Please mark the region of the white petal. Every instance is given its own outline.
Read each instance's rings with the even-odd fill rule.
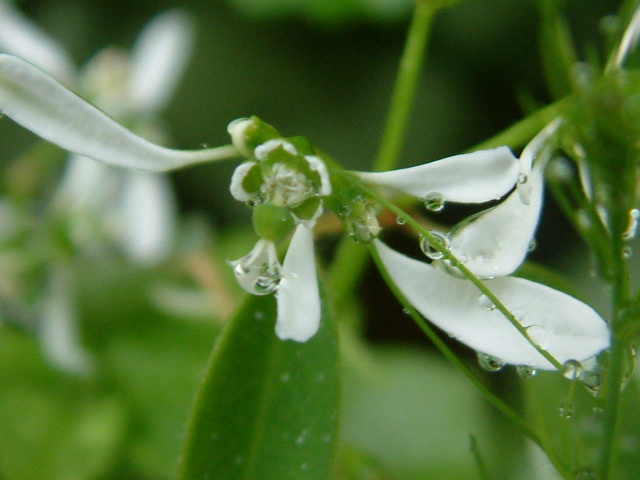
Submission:
[[[61,369],[78,374],[90,374],[95,368],[94,360],[83,347],[80,340],[80,334],[78,326],[78,320],[72,296],[73,288],[73,279],[67,271],[57,270],[50,275],[48,287],[45,293],[42,305],[42,314],[40,318],[39,333],[41,337],[43,350],[54,364]]]
[[[303,225],[299,225],[296,229],[290,243],[283,265],[283,277],[277,290],[277,311],[276,334],[281,340],[291,339],[298,342],[306,342],[316,333],[319,327],[321,315],[321,308],[313,243],[313,231]]]
[[[83,156],[72,154],[67,163],[64,174],[56,192],[55,203],[57,207],[80,213],[100,213],[109,205],[119,189],[121,171]]]
[[[509,364],[529,366],[540,369],[553,369],[552,365],[532,346],[496,308],[489,310],[480,301],[481,293],[470,281],[458,278],[394,251],[376,239],[374,243],[385,268],[406,299],[426,318],[453,337],[476,350],[496,357]],[[521,322],[523,326],[531,328],[531,336],[561,363],[571,359],[582,361],[593,356],[609,346],[610,338],[606,323],[593,309],[572,297],[543,285],[515,277],[504,277],[484,282]]]
[[[131,53],[131,71],[130,88],[131,108],[137,111],[147,113],[156,113],[164,107],[173,94],[176,86],[182,76],[192,52],[194,32],[193,24],[190,17],[185,11],[178,9],[173,9],[154,17],[147,25],[139,36]]]
[[[321,196],[329,196],[332,192],[332,188],[330,180],[330,176],[327,168],[325,164],[320,157],[313,155],[308,155],[303,158],[308,162],[310,170],[317,172],[320,177],[320,181],[321,185],[318,194]]]
[[[242,202],[246,202],[252,199],[257,194],[248,192],[243,188],[242,184],[247,174],[257,163],[253,161],[246,161],[234,169],[230,183],[230,192],[234,199]]]
[[[0,50],[20,57],[38,66],[62,82],[69,86],[73,85],[76,69],[66,51],[54,39],[50,37],[37,26],[13,7],[10,2],[0,0]]]
[[[529,204],[524,204],[517,192],[513,192],[500,204],[468,221],[458,228],[455,228],[449,238],[451,251],[479,278],[489,278],[507,275],[515,271],[524,260],[528,252],[538,224],[543,200],[543,173],[540,168],[535,168],[530,175],[527,183],[531,184],[529,195]]]
[[[170,253],[173,243],[176,221],[176,204],[172,189],[166,176],[152,172],[131,171],[125,176],[118,212],[120,219],[119,236],[126,253],[134,260],[144,264],[154,264],[166,258]]]
[[[356,172],[364,181],[377,185],[394,189],[421,198],[437,192],[447,201],[465,203],[481,203],[499,198],[512,189],[516,182],[520,168],[518,160],[506,146],[497,148],[453,156],[418,166],[385,172]]]
[[[124,128],[102,112],[67,89],[37,68],[19,58],[8,55],[0,55],[0,110],[15,121],[45,139],[73,152],[115,165],[155,171],[165,171],[188,165],[235,156],[235,148],[229,147],[189,151],[168,149],[152,144]]]
[[[528,180],[529,176],[531,175],[532,167],[535,161],[537,168],[543,170],[550,159],[551,150],[545,148],[550,137],[556,132],[562,121],[560,117],[551,122],[531,140],[523,150],[520,157],[521,170],[520,175],[524,182],[519,179],[518,188],[518,193],[523,203],[528,204],[533,186]]]

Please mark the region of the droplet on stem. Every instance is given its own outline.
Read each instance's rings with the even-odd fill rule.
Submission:
[[[438,260],[444,258],[444,252],[441,251],[442,248],[449,249],[450,243],[448,236],[444,233],[440,232],[436,230],[432,230],[430,233],[440,245],[438,246],[434,245],[430,239],[423,235],[420,240],[420,247],[422,251],[426,256],[432,260]]]
[[[445,206],[446,202],[444,196],[439,192],[431,192],[425,196],[423,200],[423,204],[428,211],[435,212],[439,212],[443,210]]]
[[[491,311],[495,310],[496,306],[494,302],[486,295],[485,294],[481,294],[478,298],[479,303],[482,308],[487,311]]]

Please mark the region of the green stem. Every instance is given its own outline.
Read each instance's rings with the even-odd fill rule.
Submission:
[[[621,395],[621,388],[625,371],[625,357],[627,342],[618,335],[618,330],[624,326],[623,320],[623,312],[629,304],[631,293],[627,263],[622,254],[624,243],[621,239],[612,239],[613,249],[616,255],[616,271],[613,294],[613,319],[611,323],[612,337],[612,344],[609,354],[609,362],[606,372],[606,399],[604,416],[603,445],[600,471],[604,480],[610,478],[614,459],[614,452],[616,445],[617,428]]]
[[[382,171],[395,168],[404,138],[411,108],[424,62],[430,29],[434,15],[438,9],[425,2],[417,2],[401,60],[388,115],[374,170]],[[344,300],[350,298],[366,263],[368,252],[348,237],[344,237],[339,244],[331,269],[328,274],[329,285],[332,285],[332,290],[334,306],[338,309]]]
[[[391,104],[374,169],[378,171],[384,171],[396,168],[403,141],[405,137],[407,126],[419,79],[424,63],[430,29],[434,15],[438,9],[425,2],[417,1],[416,6],[401,60],[392,99]]]

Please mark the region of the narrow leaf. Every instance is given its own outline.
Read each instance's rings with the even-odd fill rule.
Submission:
[[[219,480],[250,479],[272,480],[328,479],[334,453],[338,426],[339,390],[336,331],[324,307],[319,333],[305,343],[279,340],[274,332],[276,305],[273,296],[251,296],[227,326],[215,348],[193,410],[184,450],[179,478],[183,480]]]

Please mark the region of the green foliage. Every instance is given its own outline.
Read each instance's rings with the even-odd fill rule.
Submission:
[[[326,479],[330,471],[337,440],[340,398],[336,331],[325,307],[319,333],[306,343],[279,340],[274,333],[276,306],[272,296],[251,296],[228,324],[214,351],[194,407],[182,459],[180,478],[186,480],[275,479]]]

